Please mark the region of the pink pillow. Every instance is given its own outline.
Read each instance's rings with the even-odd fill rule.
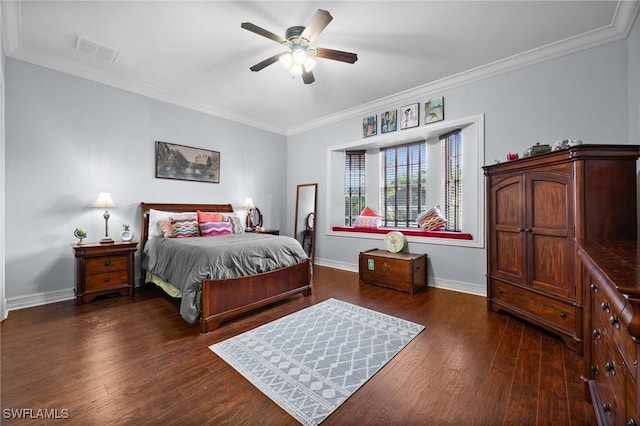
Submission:
[[[220,213],[208,212],[197,211],[197,218],[198,222],[221,222],[225,221],[225,217]]]
[[[165,238],[170,238],[174,237],[173,229],[171,223],[171,219],[177,220],[181,220],[186,219],[196,220],[196,215],[193,213],[173,213],[170,217],[163,219],[159,220],[158,223],[160,227]]]
[[[199,224],[200,232],[203,237],[208,237],[222,235],[232,234],[232,226],[231,222],[223,221],[219,222],[200,222]]]

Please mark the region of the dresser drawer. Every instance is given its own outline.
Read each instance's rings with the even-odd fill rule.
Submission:
[[[623,324],[619,324],[619,328],[613,326],[612,329],[613,341],[615,345],[621,353],[622,359],[627,366],[629,371],[633,377],[637,377],[637,372],[638,368],[637,361],[638,357],[637,345],[633,340],[627,329]]]
[[[114,271],[126,270],[127,266],[127,255],[115,255],[111,256],[105,256],[101,257],[89,258],[86,261],[86,274],[96,274]]]
[[[127,270],[119,271],[87,275],[85,285],[86,291],[110,288],[127,285],[129,284]]]
[[[523,310],[539,318],[545,322],[570,332],[575,332],[576,328],[576,308],[571,304],[562,302],[528,290],[498,281],[494,281],[492,297],[496,300]]]

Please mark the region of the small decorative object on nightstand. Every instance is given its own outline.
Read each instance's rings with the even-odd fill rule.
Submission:
[[[120,234],[121,240],[124,241],[131,241],[133,238],[133,233],[134,232],[130,231],[130,227],[128,224],[124,224],[122,225],[123,229]]]
[[[77,305],[92,301],[96,296],[114,293],[133,296],[134,274],[134,256],[137,249],[137,242],[133,241],[127,242],[123,241],[110,244],[94,243],[78,244],[72,245],[76,260],[76,283],[75,292]]]
[[[87,236],[87,232],[84,229],[80,228],[76,228],[74,231],[74,236],[79,240],[77,244],[83,244],[83,238],[84,240]]]

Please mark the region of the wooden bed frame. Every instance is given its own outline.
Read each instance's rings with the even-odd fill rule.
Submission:
[[[309,260],[304,261],[293,266],[255,275],[231,279],[217,280],[203,280],[200,321],[200,333],[207,333],[219,327],[221,322],[228,319],[296,294],[301,293],[305,296],[311,295],[310,267]],[[141,246],[142,251],[148,239],[149,209],[178,212],[194,212],[198,210],[209,212],[233,212],[232,204],[187,204],[145,203],[140,203],[142,217]],[[141,268],[141,285],[146,284],[146,271]]]

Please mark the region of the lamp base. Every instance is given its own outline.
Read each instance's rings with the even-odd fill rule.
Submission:
[[[113,239],[109,237],[105,237],[100,240],[100,244],[113,244],[114,242],[114,240]]]

